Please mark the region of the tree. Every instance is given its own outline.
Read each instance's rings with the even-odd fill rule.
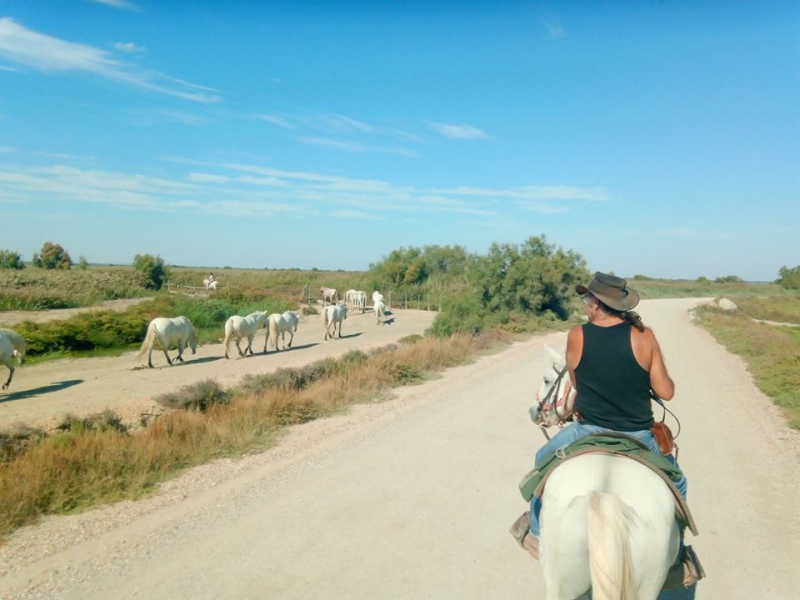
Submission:
[[[159,255],[155,257],[149,254],[140,255],[138,253],[134,258],[133,267],[142,275],[143,285],[146,289],[158,290],[162,288],[168,277],[168,271],[163,260]]]
[[[35,265],[45,269],[70,269],[73,263],[70,255],[61,245],[46,241],[38,254],[34,254],[34,259],[33,261]]]
[[[20,270],[25,268],[24,262],[22,260],[20,254],[9,250],[0,250],[0,269],[9,269]]]
[[[778,284],[787,289],[800,289],[800,265],[790,269],[784,265],[779,271],[780,277],[777,282]]]

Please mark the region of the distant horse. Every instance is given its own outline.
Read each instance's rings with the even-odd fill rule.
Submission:
[[[13,359],[16,358],[19,364],[22,364],[27,351],[27,344],[25,340],[21,335],[14,331],[9,329],[0,329],[0,363],[8,367],[10,372],[7,380],[2,386],[3,390],[7,389],[12,380],[15,370]]]
[[[382,294],[376,290],[376,291],[373,292],[372,296],[373,306],[378,302],[384,302],[384,298]]]
[[[589,591],[596,600],[630,598],[653,600],[657,598],[671,565],[675,564],[680,542],[679,524],[675,518],[675,501],[669,486],[648,467],[623,455],[589,453],[566,460],[550,474],[542,494],[540,552],[547,600],[583,598]],[[556,376],[546,375],[537,397],[542,406],[554,399],[553,404],[558,406],[560,397],[570,401],[569,380],[563,357],[548,348]],[[557,414],[566,406],[562,402],[560,410],[554,407],[531,409],[531,416],[538,425],[550,425]]]
[[[323,322],[325,329],[325,336],[324,340],[333,339],[335,336],[337,323],[338,325],[338,337],[341,338],[341,331],[342,323],[347,317],[347,306],[342,304],[333,304],[323,308]]]
[[[338,301],[338,293],[336,289],[322,286],[319,291],[323,301],[323,306],[329,303],[332,304]]]
[[[366,293],[362,291],[350,289],[345,294],[345,299],[348,309],[361,310],[362,314],[365,312],[366,306]]]
[[[232,316],[226,321],[225,328],[225,337],[224,341],[225,351],[225,359],[229,358],[228,350],[231,338],[235,338],[235,343],[240,356],[246,356],[248,352],[252,355],[252,343],[255,335],[260,327],[264,325],[267,317],[265,311],[258,311],[243,317],[238,315]],[[247,337],[248,345],[243,353],[240,347],[240,342],[243,337]]]
[[[264,353],[267,353],[267,342],[271,337],[274,341],[274,345],[276,352],[279,350],[279,336],[283,343],[284,349],[291,348],[293,341],[293,335],[297,330],[299,318],[296,312],[292,311],[287,311],[281,314],[276,313],[269,315],[267,323],[267,333],[265,338]],[[290,338],[288,346],[285,341],[285,334],[289,332]]]
[[[385,305],[382,299],[375,302],[373,308],[376,315],[377,324],[381,325],[384,318],[385,320]]]
[[[203,280],[204,288],[207,290],[217,290],[218,281],[216,280],[205,279]]]
[[[172,318],[156,317],[149,323],[145,339],[136,358],[141,359],[146,352],[148,356],[148,367],[153,368],[151,357],[154,344],[158,342],[169,364],[174,364],[167,352],[172,345],[177,345],[178,353],[175,359],[184,362],[182,355],[184,350],[187,346],[191,348],[192,354],[196,354],[197,336],[196,331],[189,319],[183,316]]]

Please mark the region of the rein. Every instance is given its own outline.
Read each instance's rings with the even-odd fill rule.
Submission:
[[[567,409],[569,395],[572,391],[572,383],[568,378],[563,391],[560,397],[556,398],[556,393],[568,371],[566,364],[562,369],[557,372],[557,376],[553,384],[543,398],[539,401],[538,408],[540,414],[544,415],[546,407],[552,406],[554,413],[558,419],[557,424],[559,428],[563,428],[563,423],[570,419],[572,415],[572,410]],[[552,425],[547,425],[541,424],[540,429],[548,441],[551,439],[546,429]],[[564,413],[559,410],[559,404],[564,409]]]

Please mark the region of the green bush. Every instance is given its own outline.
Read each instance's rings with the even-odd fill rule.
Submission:
[[[134,269],[142,276],[142,283],[145,289],[156,290],[160,290],[166,282],[168,278],[168,271],[163,260],[159,255],[155,257],[149,254],[140,255],[136,254],[133,263]]]
[[[25,265],[21,258],[21,254],[8,250],[0,250],[0,269],[6,269],[21,270],[25,268]]]
[[[792,290],[800,289],[800,265],[790,269],[783,265],[779,271],[780,276],[777,282],[778,284],[787,289],[794,289]]]
[[[39,254],[34,254],[34,264],[39,267],[50,270],[55,269],[69,269],[73,264],[69,254],[61,245],[46,241],[42,247]]]

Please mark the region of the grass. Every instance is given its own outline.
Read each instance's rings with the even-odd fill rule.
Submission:
[[[763,320],[800,325],[800,294],[770,297],[729,297],[737,306],[737,310],[730,312],[708,307],[697,308],[699,323],[711,333],[729,352],[741,356],[745,361],[757,387],[780,407],[789,426],[800,431],[800,327],[778,326],[757,322]]]
[[[49,435],[30,429],[0,435],[0,539],[45,515],[74,513],[100,504],[143,497],[163,482],[191,467],[221,457],[239,456],[271,447],[287,427],[335,414],[355,403],[382,401],[392,388],[419,383],[439,371],[473,361],[476,356],[510,340],[509,334],[493,331],[481,336],[456,336],[446,339],[411,336],[394,345],[367,353],[355,350],[338,359],[326,359],[299,369],[283,369],[271,374],[248,377],[238,388],[223,390],[215,381],[201,381],[156,399],[165,406],[176,407],[137,431],[127,431],[113,413],[106,412],[89,419],[67,418],[57,433]]]

